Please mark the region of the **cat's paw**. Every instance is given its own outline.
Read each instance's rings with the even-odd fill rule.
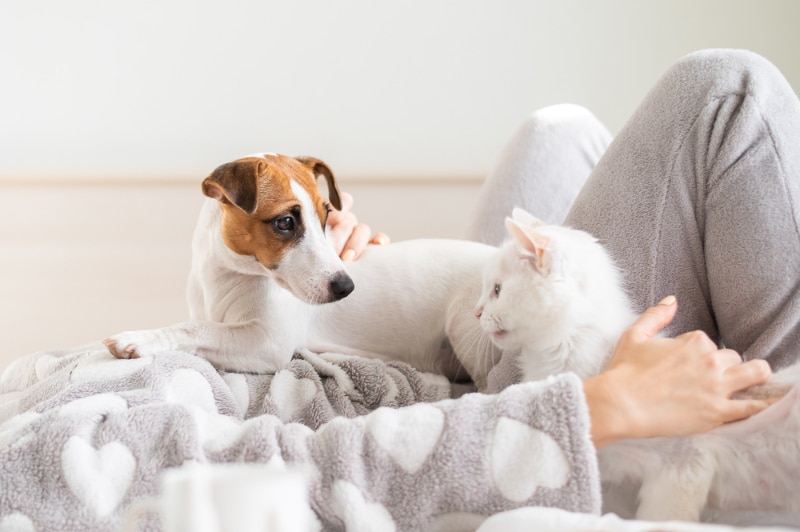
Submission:
[[[151,356],[157,351],[157,335],[152,331],[127,331],[112,336],[104,340],[103,342],[113,356],[120,359],[128,359],[141,358]]]

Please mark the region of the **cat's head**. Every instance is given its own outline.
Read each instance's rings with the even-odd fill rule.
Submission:
[[[482,294],[475,308],[475,314],[484,330],[498,347],[505,350],[520,349],[527,346],[548,347],[548,342],[558,342],[563,335],[565,327],[574,323],[575,314],[580,312],[584,289],[599,245],[590,234],[565,227],[546,224],[521,209],[514,209],[512,216],[505,221],[510,238],[499,249],[484,271]]]

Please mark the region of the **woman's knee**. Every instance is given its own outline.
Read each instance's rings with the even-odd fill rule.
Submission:
[[[757,71],[767,68],[771,69],[775,68],[769,60],[754,52],[743,49],[716,48],[699,50],[688,54],[679,60],[675,65],[679,67],[683,66],[692,69],[698,69],[708,72],[713,77],[719,76],[720,71],[728,70],[737,72],[748,71]]]
[[[596,139],[597,138],[610,139],[610,134],[607,129],[590,110],[577,104],[564,103],[543,107],[531,113],[522,129],[538,136],[556,136],[560,137],[567,136],[578,141],[582,138]]]
[[[747,94],[752,96],[776,90],[791,90],[783,75],[773,63],[755,52],[739,49],[707,49],[691,53],[680,59],[664,76],[665,82],[685,85],[689,82],[697,88],[704,88],[712,98],[734,93]]]

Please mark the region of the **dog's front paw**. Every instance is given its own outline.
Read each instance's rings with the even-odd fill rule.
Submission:
[[[152,334],[148,331],[135,331],[131,332],[123,332],[105,339],[103,342],[114,357],[122,359],[127,359],[140,358],[152,355],[154,351],[153,346],[153,341]]]

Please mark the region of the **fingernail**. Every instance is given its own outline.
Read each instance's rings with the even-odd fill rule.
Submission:
[[[676,301],[676,299],[674,295],[669,295],[662,299],[659,303],[659,305],[663,305],[668,306],[673,305]]]
[[[376,236],[376,243],[380,245],[385,245],[389,242],[387,237],[382,236],[378,236],[377,238]]]
[[[348,249],[342,254],[341,259],[344,261],[352,261],[355,257],[356,254],[354,249]]]

